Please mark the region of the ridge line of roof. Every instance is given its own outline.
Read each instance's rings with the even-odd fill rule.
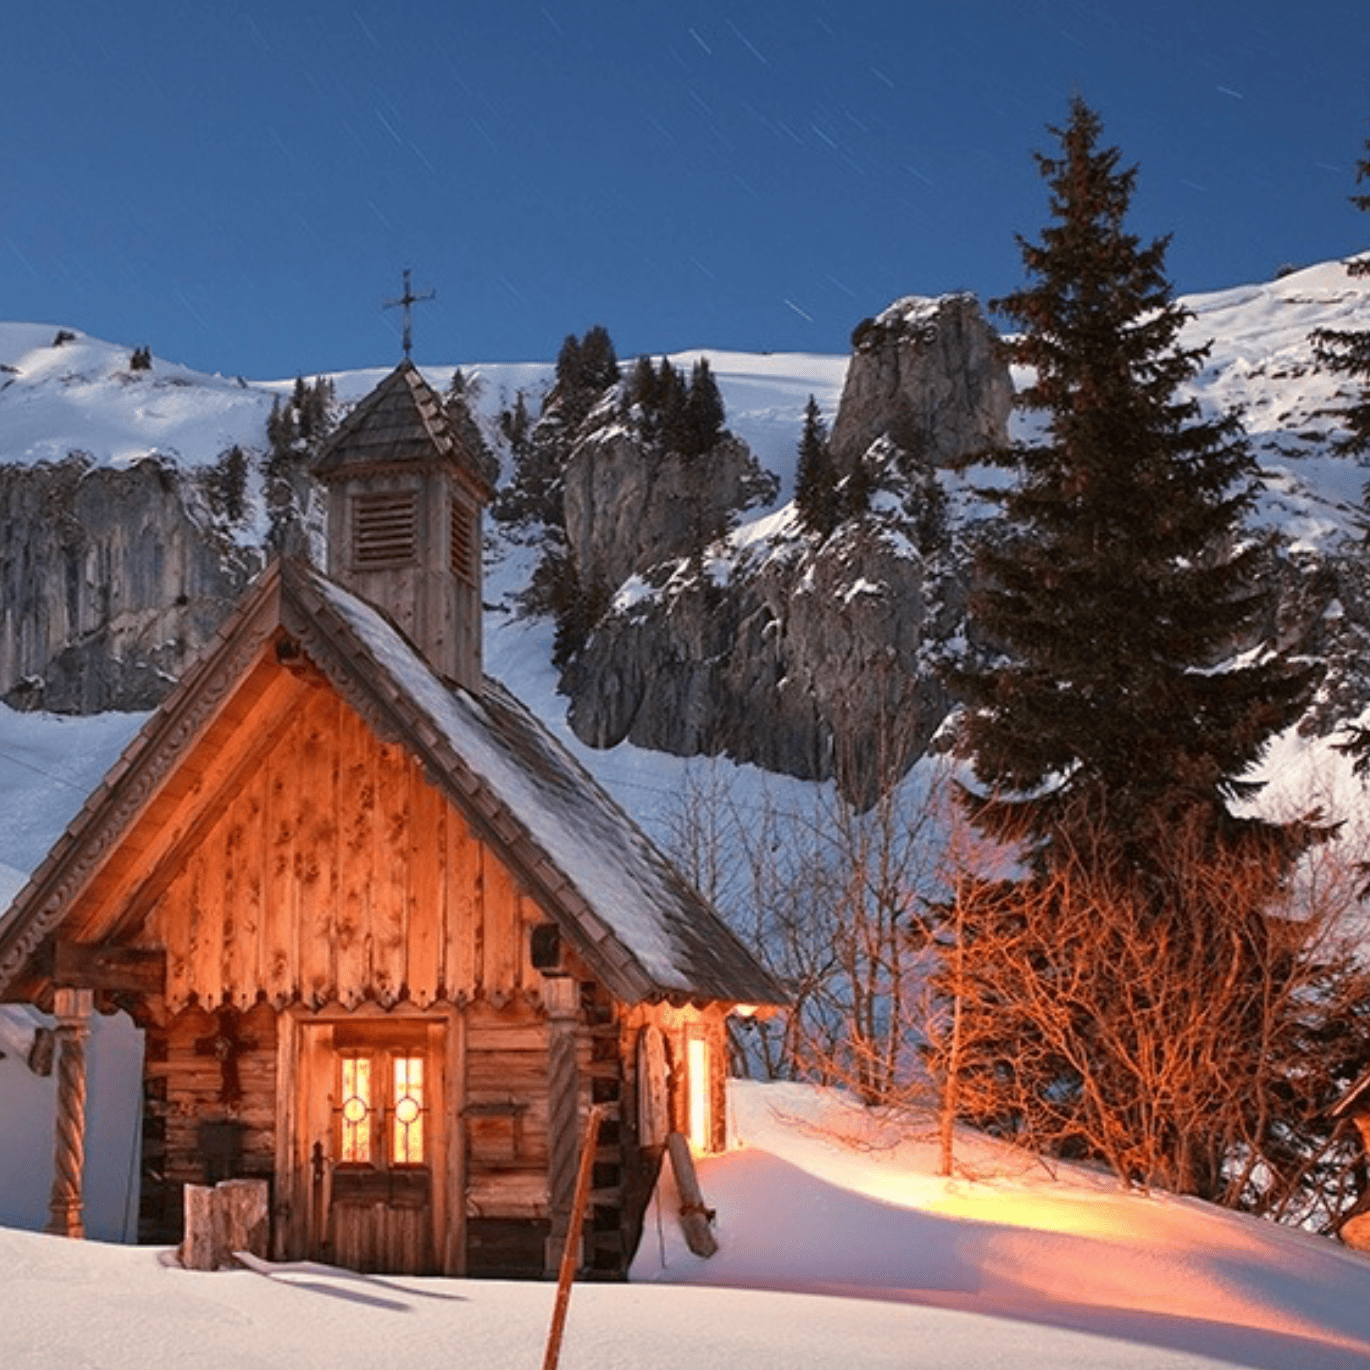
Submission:
[[[584,950],[598,970],[618,971],[604,978],[618,981],[608,986],[626,1000],[646,999],[679,991],[656,980],[605,919],[600,916],[510,807],[466,761],[417,703],[413,708],[429,725],[422,737],[400,705],[401,695],[391,693],[390,702],[406,732],[442,763],[438,777],[449,780],[501,847],[510,852],[529,884],[540,889],[554,908],[560,908],[568,922],[561,929]],[[348,678],[360,680],[350,657],[338,652],[330,634],[324,634],[319,642],[304,644],[318,665],[332,678],[326,662],[319,659],[319,653],[345,663]],[[356,640],[355,630],[315,587],[311,585],[311,614],[330,621],[351,639]],[[558,879],[553,883],[540,876],[542,869],[556,872]],[[363,683],[360,688],[368,695],[374,694]],[[307,573],[312,578],[319,575],[310,568]]]

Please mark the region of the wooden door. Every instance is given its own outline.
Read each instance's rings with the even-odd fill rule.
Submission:
[[[366,1020],[314,1025],[306,1029],[307,1047],[301,1056],[310,1182],[308,1247],[310,1256],[346,1268],[375,1273],[425,1274],[439,1271],[443,1263],[445,1120],[443,1065],[444,1023],[417,1020]]]

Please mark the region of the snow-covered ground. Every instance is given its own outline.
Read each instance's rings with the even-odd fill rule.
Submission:
[[[717,1211],[718,1254],[704,1262],[683,1249],[668,1191],[653,1204],[630,1284],[578,1286],[571,1299],[560,1361],[565,1370],[706,1370],[735,1365],[754,1370],[955,1367],[1079,1370],[1244,1366],[1265,1370],[1343,1370],[1370,1365],[1370,1262],[1331,1243],[1184,1200],[1126,1194],[1091,1172],[1046,1169],[969,1137],[957,1140],[958,1175],[946,1181],[933,1174],[932,1140],[898,1140],[838,1098],[801,1086],[737,1085],[733,1097],[739,1145],[699,1166],[705,1198]],[[540,1364],[555,1297],[551,1284],[364,1276],[310,1263],[201,1274],[180,1270],[165,1251],[88,1243],[0,1229],[0,1364],[8,1370],[141,1370],[150,1363],[190,1370],[333,1370],[362,1356],[418,1370],[451,1365],[513,1370]]]

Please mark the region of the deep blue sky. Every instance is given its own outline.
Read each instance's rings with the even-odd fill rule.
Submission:
[[[1363,0],[1140,0],[1130,5],[1059,0],[431,0],[148,0],[39,0],[6,8],[0,58],[0,319],[68,325],[209,371],[266,378],[389,363],[399,357],[400,313],[381,311],[407,265],[438,298],[414,311],[418,362],[551,359],[565,334],[605,323],[622,357],[694,347],[845,352],[853,325],[902,294],[968,289],[990,298],[1022,280],[1014,233],[1035,237],[1047,219],[1046,190],[1032,161],[1077,92],[1101,112],[1107,141],[1140,167],[1133,226],[1144,234],[1173,233],[1169,273],[1181,293],[1238,284],[1370,246],[1370,219],[1346,203],[1370,127],[1370,15]]]

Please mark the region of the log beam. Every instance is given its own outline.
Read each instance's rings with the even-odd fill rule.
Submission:
[[[164,992],[166,959],[164,950],[121,947],[60,941],[54,946],[53,977],[55,983],[73,988],[132,993],[145,997],[159,996]]]

